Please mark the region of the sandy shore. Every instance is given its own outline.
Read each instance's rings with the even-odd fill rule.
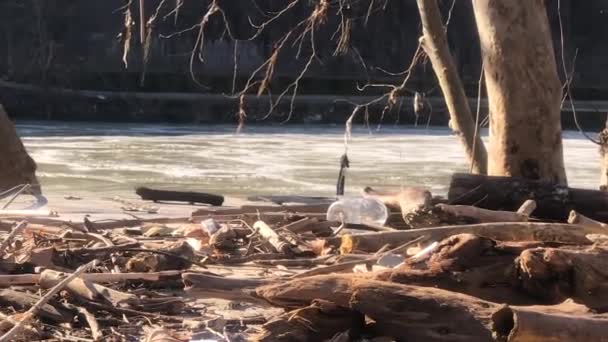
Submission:
[[[105,196],[101,191],[98,195],[93,194],[89,194],[81,196],[66,196],[59,194],[44,194],[49,203],[43,208],[45,208],[55,212],[59,215],[57,219],[80,222],[84,219],[85,215],[89,215],[91,220],[122,219],[132,219],[135,217],[145,219],[151,219],[165,217],[173,218],[184,217],[189,217],[193,211],[209,206],[198,204],[191,205],[184,203],[156,203],[149,201],[143,201],[136,196],[128,197]],[[10,205],[8,209],[22,209],[31,205],[35,201],[29,196],[22,196]],[[237,207],[242,205],[255,203],[244,198],[234,197],[225,198],[224,206],[231,207]],[[157,213],[151,213],[144,211],[148,208],[158,208]],[[136,211],[126,209],[142,209]]]

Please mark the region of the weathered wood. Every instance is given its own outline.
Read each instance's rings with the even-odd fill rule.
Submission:
[[[23,222],[18,223],[5,239],[4,239],[0,245],[0,255],[1,257],[4,253],[4,252],[8,247],[12,241],[17,235],[21,234],[23,230],[27,227],[28,223],[25,221],[21,221]]]
[[[492,315],[493,327],[497,336],[511,342],[525,342],[546,341],[550,342],[573,341],[608,341],[606,334],[608,327],[608,317],[604,315],[593,315],[586,307],[570,303],[566,303],[550,307],[514,307],[506,306],[498,310]]]
[[[599,312],[608,312],[608,250],[597,248],[582,250],[576,250],[545,248],[524,250],[517,260],[516,265],[520,281],[519,286],[527,293],[553,303],[557,303],[571,298]]]
[[[367,279],[356,274],[345,274],[308,277],[261,287],[256,290],[257,295],[265,299],[273,305],[290,308],[309,305],[314,300],[322,299],[360,312],[374,321],[378,331],[387,336],[403,341],[498,341],[502,340],[517,341],[605,341],[605,331],[608,327],[608,315],[592,315],[583,307],[570,305],[513,307],[497,304],[466,295],[429,287],[414,286]],[[543,328],[544,321],[548,328]],[[561,324],[562,328],[556,328]]]
[[[76,278],[68,283],[65,287],[70,293],[85,300],[91,301],[104,302],[116,306],[126,304],[134,304],[139,303],[139,298],[135,295],[130,294],[114,290],[110,288],[80,278]],[[65,274],[51,270],[46,270],[41,273],[39,281],[42,288],[52,288],[62,281]]]
[[[348,330],[355,333],[364,328],[365,324],[364,316],[360,313],[324,300],[315,300],[309,306],[285,313],[272,319],[262,326],[262,332],[253,339],[260,342],[281,341],[289,342],[296,341],[323,341],[331,338],[338,333]]]
[[[455,205],[439,204],[438,207],[443,211],[456,216],[472,218],[481,223],[496,222],[523,222],[528,221],[529,216],[527,215],[516,212],[492,210],[463,205]]]
[[[288,307],[307,305],[315,299],[329,300],[341,306],[353,308],[374,320],[383,334],[400,340],[427,341],[446,341],[455,339],[477,341],[490,341],[492,335],[490,315],[497,305],[468,296],[438,289],[405,285],[366,279],[353,274],[345,275],[330,275],[310,277],[258,288],[256,293],[274,305]]]
[[[259,298],[253,296],[247,291],[251,291],[258,287],[269,283],[271,280],[253,279],[243,279],[227,278],[211,274],[189,273],[183,273],[182,277],[185,287],[185,291],[188,296],[199,298],[217,298],[229,300],[241,300],[255,302],[259,302]]]
[[[588,245],[592,242],[585,235],[590,234],[600,234],[605,233],[604,228],[588,227],[575,225],[554,223],[512,222],[506,223],[491,223],[425,228],[403,231],[368,233],[353,235],[347,235],[354,245],[354,249],[367,252],[375,252],[386,245],[396,246],[422,236],[428,236],[428,240],[437,241],[452,235],[467,233],[502,241],[537,241]],[[339,246],[344,236],[325,239],[330,245]]]
[[[388,250],[380,251],[362,260],[358,259],[350,261],[346,261],[327,266],[314,268],[295,275],[292,278],[299,278],[324,274],[331,274],[348,271],[352,271],[353,267],[361,264],[370,265],[375,263],[385,255],[399,253],[404,250],[405,250],[426,237],[420,237],[422,238],[415,239],[395,248]]]
[[[492,0],[472,0],[480,42],[489,108],[490,150],[488,161],[488,174],[498,176],[513,176],[531,179],[540,179],[559,184],[567,185],[564,163],[562,140],[561,116],[562,84],[558,75],[551,31],[544,1]]]
[[[135,192],[144,200],[149,200],[157,202],[160,201],[172,201],[194,203],[198,203],[209,204],[215,206],[221,206],[224,201],[224,196],[198,192],[175,191],[152,189],[145,187],[138,187]]]
[[[452,236],[441,241],[430,256],[421,261],[409,259],[404,262],[402,266],[378,273],[376,279],[411,285],[435,287],[455,292],[462,293],[493,302],[521,305],[543,304],[544,299],[529,295],[521,291],[519,285],[519,280],[514,261],[525,249],[544,246],[540,242],[503,243],[469,234],[461,234]]]
[[[487,153],[480,135],[476,134],[475,122],[459,75],[454,63],[448,44],[447,37],[437,0],[417,0],[418,7],[423,29],[423,35],[420,39],[421,45],[429,58],[443,94],[450,116],[450,127],[459,138],[465,150],[466,156],[475,173],[485,174],[487,170]]]
[[[260,213],[265,215],[279,213],[282,215],[285,213],[298,213],[304,216],[314,216],[310,214],[316,214],[324,218],[327,210],[330,204],[320,203],[322,204],[295,204],[273,205],[246,205],[239,207],[220,207],[216,208],[212,207],[208,208],[199,208],[192,213],[193,218],[203,217],[209,215],[233,215],[256,214]]]
[[[81,278],[87,281],[95,283],[112,283],[128,281],[143,281],[156,282],[177,279],[175,278],[181,279],[181,275],[184,271],[165,271],[161,272],[141,273],[87,273],[82,275]],[[17,274],[13,275],[0,275],[0,287],[4,287],[30,285],[34,285],[40,283],[41,274]]]
[[[15,335],[21,331],[26,325],[40,310],[43,307],[68,284],[73,280],[78,278],[82,274],[89,270],[93,266],[97,263],[97,259],[87,264],[81,266],[71,274],[66,277],[53,287],[42,297],[24,314],[22,319],[17,323],[8,331],[0,337],[0,342],[8,342],[14,340]]]
[[[608,234],[608,224],[594,220],[583,215],[573,210],[572,210],[569,215],[568,219],[568,223],[572,224],[576,224],[582,226],[605,229],[606,233],[604,234]]]
[[[593,219],[601,221],[608,221],[608,192],[594,190],[570,188],[566,186],[551,183],[520,178],[486,176],[456,173],[452,177],[448,194],[449,203],[456,205],[473,205],[485,209],[515,211],[528,199],[536,200],[537,208],[534,212],[534,216],[543,219],[566,221],[571,210],[575,210],[580,213]]]
[[[598,135],[600,155],[600,178],[599,191],[608,191],[608,120],[607,120],[604,128]]]
[[[34,295],[10,289],[0,290],[0,303],[4,307],[12,307],[17,310],[26,310],[36,304],[41,297]],[[41,306],[38,313],[40,317],[57,323],[66,323],[72,321],[75,314],[61,307],[48,304],[46,304]]]
[[[520,214],[528,216],[528,217],[536,210],[537,206],[536,202],[533,200],[529,199],[524,202],[517,211],[518,214]]]

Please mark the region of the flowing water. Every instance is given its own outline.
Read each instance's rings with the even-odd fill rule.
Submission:
[[[71,123],[21,123],[18,128],[27,148],[39,165],[38,175],[46,194],[82,196],[96,194],[107,196],[132,196],[134,187],[142,185],[152,187],[211,192],[234,196],[272,194],[331,195],[335,192],[340,157],[345,150],[343,126],[250,126],[240,135],[234,135],[234,126],[184,126],[127,124]],[[366,186],[394,186],[420,185],[427,186],[436,194],[445,194],[451,173],[467,170],[462,148],[448,130],[443,128],[383,128],[379,131],[356,127],[348,146],[348,153],[351,164],[347,174],[347,192],[356,193]],[[575,132],[566,132],[564,136],[567,171],[571,186],[596,188],[599,177],[598,148]]]

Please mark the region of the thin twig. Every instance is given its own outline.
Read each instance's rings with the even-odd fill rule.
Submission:
[[[25,184],[9,199],[7,203],[6,202],[2,208],[2,211],[12,204],[15,199],[25,191],[30,189],[31,188],[31,184]]]
[[[564,54],[565,44],[562,19],[561,10],[561,0],[558,0],[557,7],[558,5],[558,16],[560,31],[561,56],[562,66],[565,78],[566,78],[564,86],[566,92],[563,98],[560,107],[560,111],[567,97],[570,103],[575,125],[581,134],[590,141],[598,145],[601,145],[600,142],[594,139],[585,132],[579,124],[577,115],[571,90],[571,83],[573,78],[576,58],[578,53],[578,49],[576,52],[573,61],[571,71],[569,74],[568,72],[565,59],[565,52]]]
[[[484,74],[485,62],[482,60],[480,75],[478,83],[478,89],[477,104],[476,113],[475,128],[473,140],[473,157],[471,161],[469,173],[473,173],[475,157],[477,138],[479,134],[479,129],[480,124],[479,124],[481,104],[481,95],[483,82],[484,78]]]

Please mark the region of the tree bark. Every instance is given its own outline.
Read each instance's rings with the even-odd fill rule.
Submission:
[[[326,300],[359,312],[374,321],[378,332],[385,336],[392,337],[399,341],[581,341],[605,341],[605,331],[608,327],[608,316],[593,314],[583,306],[568,302],[553,306],[508,306],[497,304],[470,296],[431,287],[421,287],[367,279],[354,274],[309,277],[256,288],[256,294],[273,305],[291,308],[309,305],[314,300]]]
[[[333,246],[337,246],[343,243],[354,246],[348,249],[374,253],[387,244],[393,247],[424,236],[426,240],[435,241],[459,234],[473,234],[500,241],[536,241],[556,243],[588,245],[592,243],[586,236],[590,234],[605,234],[606,230],[602,227],[592,227],[554,223],[508,222],[490,223],[466,225],[435,227],[401,231],[388,232],[368,233],[328,238],[324,241]]]
[[[430,60],[442,90],[450,116],[450,127],[460,139],[465,148],[467,158],[472,164],[474,173],[486,174],[487,168],[487,152],[483,143],[479,136],[475,134],[476,130],[474,120],[463,86],[448,46],[447,40],[438,5],[436,0],[417,0],[419,10],[423,27],[423,36],[420,43]]]
[[[599,189],[602,191],[608,191],[608,119],[605,128],[599,133],[600,155],[600,184]]]
[[[497,177],[467,174],[453,174],[448,193],[448,200],[450,204],[459,205],[472,205],[486,209],[516,211],[528,198],[536,201],[537,207],[534,213],[534,217],[549,220],[558,220],[564,222],[568,219],[571,209],[595,220],[608,222],[608,192],[594,190],[571,188],[565,186],[543,181],[532,180],[521,178]]]
[[[489,104],[490,116],[490,157],[488,163],[488,175],[511,176],[545,180],[566,185],[567,181],[564,166],[561,124],[561,85],[558,75],[551,34],[545,7],[545,2],[540,0],[521,1],[515,0],[495,1],[487,0],[473,0],[473,6],[480,39]]]
[[[262,326],[261,333],[253,339],[257,342],[279,342],[283,341],[288,342],[324,341],[331,338],[337,334],[346,331],[356,332],[362,330],[365,325],[365,319],[362,314],[353,310],[339,306],[331,302],[323,300],[314,300],[310,306],[285,313],[272,319]]]
[[[40,194],[40,187],[35,175],[36,165],[33,159],[29,156],[14,127],[2,105],[0,105],[0,192],[7,190],[21,184],[31,184],[32,186],[29,192],[35,194]]]

